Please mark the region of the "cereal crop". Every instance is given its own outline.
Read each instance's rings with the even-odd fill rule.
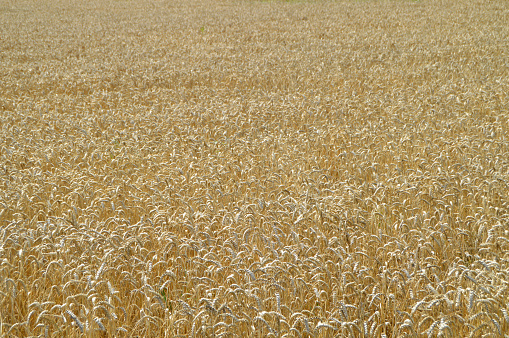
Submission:
[[[504,0],[341,1],[155,0],[0,0],[0,337],[509,337],[509,2]]]

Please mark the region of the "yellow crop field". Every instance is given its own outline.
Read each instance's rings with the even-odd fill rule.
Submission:
[[[509,2],[505,0],[340,1],[156,0],[0,0],[0,337],[509,337]]]

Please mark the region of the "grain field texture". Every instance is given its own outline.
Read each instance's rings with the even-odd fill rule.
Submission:
[[[0,337],[509,337],[509,2],[504,0],[407,1],[89,0],[0,0]]]

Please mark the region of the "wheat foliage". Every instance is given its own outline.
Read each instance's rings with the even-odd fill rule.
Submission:
[[[260,337],[383,337],[411,336],[472,337],[509,332],[508,298],[509,268],[509,134],[509,3],[505,1],[206,1],[0,1],[0,336],[92,337]]]

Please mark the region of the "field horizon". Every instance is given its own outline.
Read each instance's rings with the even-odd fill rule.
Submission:
[[[146,0],[104,1],[0,1],[0,336],[9,337],[509,337],[509,1],[178,1]]]

